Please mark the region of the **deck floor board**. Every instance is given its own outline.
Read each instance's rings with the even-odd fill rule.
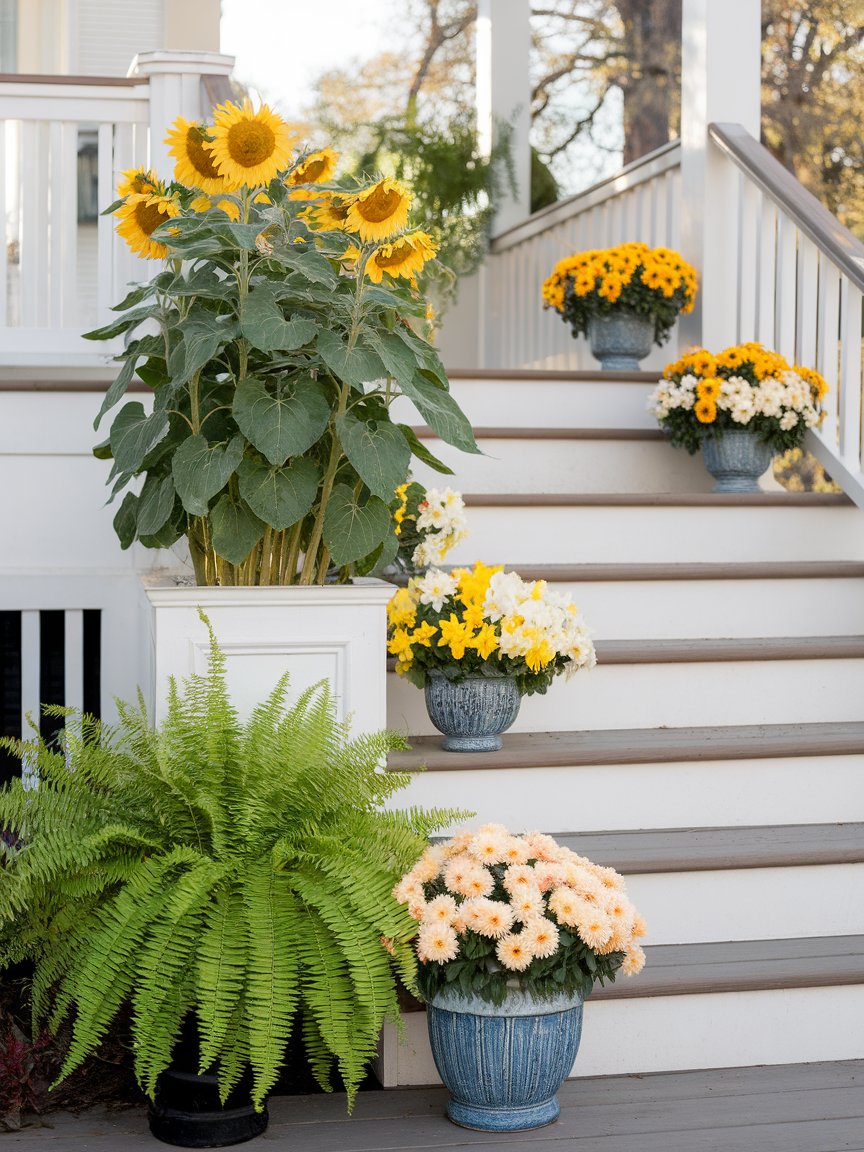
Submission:
[[[413,1152],[481,1147],[486,1152],[524,1148],[537,1152],[747,1152],[864,1152],[864,1060],[814,1064],[659,1073],[571,1080],[561,1089],[562,1116],[556,1124],[530,1133],[502,1134],[472,1132],[451,1125],[442,1114],[447,1093],[442,1089],[411,1089],[361,1093],[352,1119],[347,1117],[343,1095],[273,1098],[268,1133],[245,1146],[278,1152]],[[4,1136],[3,1147],[61,1152],[128,1152],[157,1146],[147,1131],[143,1108],[111,1113],[61,1114],[47,1118],[52,1127],[31,1127]]]

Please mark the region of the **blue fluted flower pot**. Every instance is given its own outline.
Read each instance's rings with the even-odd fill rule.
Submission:
[[[623,310],[617,310],[610,313],[593,315],[588,320],[588,337],[592,353],[600,362],[601,370],[639,371],[639,361],[648,355],[651,349],[655,332],[654,319]]]
[[[440,1076],[451,1094],[445,1112],[454,1123],[467,1128],[488,1131],[516,1131],[550,1125],[561,1113],[556,1094],[574,1064],[581,1036],[583,1005],[580,994],[562,995],[544,1002],[535,1002],[527,992],[511,988],[501,1006],[492,1005],[476,997],[467,997],[458,990],[446,985],[426,1007],[431,1048]]]
[[[762,441],[751,431],[743,429],[725,431],[719,437],[703,439],[701,447],[705,467],[715,479],[714,492],[760,492],[759,477],[768,469],[774,454],[773,449]]]
[[[425,685],[425,698],[428,714],[436,728],[445,735],[442,746],[447,751],[468,752],[493,751],[502,747],[500,735],[512,725],[519,713],[520,694],[514,677],[469,677],[457,682],[451,681],[440,673],[430,672]]]

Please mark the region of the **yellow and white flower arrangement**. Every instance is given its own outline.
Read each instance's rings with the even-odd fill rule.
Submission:
[[[415,481],[410,481],[397,487],[392,508],[396,535],[399,540],[397,563],[403,571],[412,573],[442,564],[449,551],[468,536],[464,510],[465,506],[461,494],[448,487],[443,489],[427,488]]]
[[[511,834],[502,824],[486,824],[476,832],[462,831],[446,842],[430,846],[396,886],[392,894],[418,924],[415,948],[419,966],[418,984],[425,998],[430,1000],[443,985],[454,984],[495,1004],[503,1001],[509,981],[514,980],[538,999],[562,992],[589,994],[595,981],[614,980],[619,969],[629,976],[640,972],[646,960],[640,941],[647,927],[627,896],[623,879],[614,869],[600,866],[540,833]]]
[[[676,252],[665,247],[650,248],[642,243],[630,242],[607,249],[589,250],[571,255],[559,261],[543,285],[542,294],[545,308],[552,308],[571,324],[574,336],[587,333],[590,317],[597,315],[607,315],[615,311],[625,311],[654,320],[656,344],[661,344],[667,337],[679,313],[692,311],[697,289],[697,272]]]
[[[825,416],[820,406],[828,390],[827,382],[820,374],[806,367],[793,366],[778,353],[753,342],[729,347],[716,355],[702,348],[690,352],[666,366],[661,379],[649,398],[649,409],[669,435],[673,445],[685,447],[692,455],[706,438],[714,438],[727,431],[748,429],[779,453],[800,446],[807,428],[817,427]]]
[[[397,657],[396,671],[419,687],[424,687],[429,673],[442,674],[454,683],[470,677],[515,677],[521,695],[545,692],[556,675],[564,673],[568,678],[580,669],[591,668],[596,662],[594,647],[578,607],[561,594],[550,591],[545,581],[524,582],[516,573],[477,562],[473,569],[459,568],[449,572],[433,568],[395,593],[388,605],[388,651]]]
[[[185,535],[200,585],[315,584],[369,572],[397,543],[390,506],[394,491],[409,475],[412,455],[446,472],[407,425],[391,420],[390,404],[403,394],[442,439],[467,451],[477,451],[469,423],[452,397],[441,360],[427,339],[432,330],[416,277],[435,256],[435,244],[425,232],[409,227],[410,196],[399,180],[336,179],[337,152],[303,150],[293,127],[266,105],[256,108],[248,101],[218,106],[209,124],[178,118],[167,137],[176,177],[171,183],[144,169],[125,172],[110,212],[133,252],[167,264],[116,307],[119,318],[87,336],[94,340],[124,338],[118,377],[108,390],[98,420],[122,400],[135,373],[154,390],[152,413],[136,401],[123,403],[96,455],[113,460],[112,497],[129,485],[114,522],[122,546],[168,547]]]

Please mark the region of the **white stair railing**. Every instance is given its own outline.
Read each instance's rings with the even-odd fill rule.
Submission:
[[[120,171],[147,164],[149,145],[149,83],[147,79],[110,79],[44,76],[0,81],[0,216],[5,230],[0,248],[0,365],[57,365],[105,363],[105,350],[80,339],[81,332],[110,318],[109,308],[123,296],[126,283],[143,277],[145,262],[134,256],[114,234],[112,218],[99,216],[97,212],[112,202]]]
[[[862,298],[864,294],[864,246],[756,140],[737,124],[712,124],[708,130],[712,143],[736,170],[738,192],[724,224],[734,241],[726,247],[737,297],[737,342],[756,340],[779,351],[790,360],[819,370],[830,386],[823,425],[808,434],[808,446],[852,499],[864,507],[864,438],[862,426]]]
[[[627,166],[620,173],[571,198],[538,212],[523,223],[495,237],[485,271],[485,301],[484,367],[492,368],[588,369],[597,367],[584,340],[574,340],[569,327],[553,312],[543,312],[541,288],[557,260],[582,249],[605,247],[628,241],[641,241],[652,246],[677,247],[680,191],[680,147],[676,141]],[[657,350],[654,359],[662,366],[669,354]],[[653,367],[653,359],[646,362],[646,367]]]

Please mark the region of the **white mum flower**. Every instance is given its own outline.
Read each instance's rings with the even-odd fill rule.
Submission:
[[[432,606],[436,612],[440,612],[446,599],[456,592],[458,585],[457,577],[433,568],[423,576],[412,581],[413,588],[418,595],[420,603]]]
[[[788,431],[795,427],[799,423],[799,418],[796,412],[791,410],[784,413],[779,422],[781,430]]]

